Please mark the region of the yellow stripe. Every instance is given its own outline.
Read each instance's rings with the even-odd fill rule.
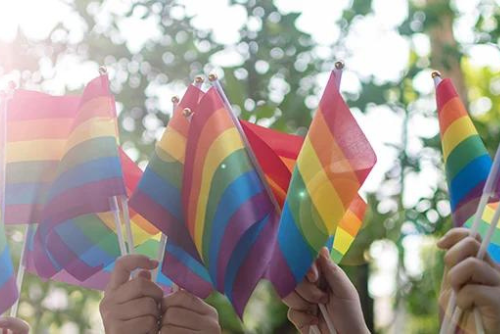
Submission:
[[[116,133],[115,118],[99,118],[95,117],[88,120],[81,124],[72,131],[66,145],[66,151],[70,150],[77,145],[85,141],[96,138],[101,137],[112,137],[116,138]]]
[[[346,254],[355,238],[351,236],[351,235],[341,228],[338,228],[335,235],[333,248],[342,254]]]
[[[306,137],[297,164],[311,199],[323,222],[324,226],[330,235],[334,232],[345,211],[341,198],[332,184],[316,154],[308,137]]]
[[[158,157],[164,161],[171,162],[171,158],[166,156],[165,156],[164,152],[168,153],[172,157],[183,164],[185,159],[186,138],[173,128],[168,126],[165,131],[161,139],[157,144],[157,148],[161,148],[156,150]]]
[[[492,218],[493,220],[494,213],[496,209],[492,207],[489,205],[487,205],[484,212],[483,213],[482,220],[488,224],[491,224]],[[497,224],[497,229],[499,229],[500,231],[500,223],[498,226]]]
[[[469,137],[477,134],[476,130],[471,120],[468,116],[463,116],[452,123],[447,129],[443,136],[442,141],[444,161],[446,161],[449,155],[453,150],[460,143]]]
[[[236,128],[233,127],[226,130],[215,139],[208,150],[202,171],[201,185],[196,209],[195,214],[195,243],[200,254],[202,254],[203,245],[202,244],[202,238],[204,230],[204,224],[209,193],[212,185],[212,181],[215,173],[218,169],[223,160],[237,150],[244,148],[240,135]]]
[[[56,139],[51,140],[43,140],[25,141],[8,143],[6,149],[7,149],[6,156],[6,162],[9,163],[20,162],[37,161],[60,160],[64,152],[66,140]]]

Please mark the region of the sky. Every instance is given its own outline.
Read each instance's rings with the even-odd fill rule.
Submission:
[[[301,12],[296,27],[310,34],[318,44],[317,52],[320,56],[345,60],[346,66],[341,86],[343,92],[359,92],[363,78],[373,77],[379,82],[393,82],[399,79],[407,66],[410,48],[412,44],[418,53],[424,55],[430,52],[430,43],[426,35],[417,35],[411,40],[402,37],[395,30],[408,14],[407,0],[373,0],[374,14],[356,22],[353,26],[346,42],[347,50],[346,54],[332,54],[329,46],[340,37],[340,31],[335,22],[341,15],[344,8],[350,5],[350,0],[325,1],[321,0],[275,0],[276,5],[282,13]],[[0,40],[8,41],[14,38],[18,27],[33,40],[44,38],[59,21],[72,28],[70,39],[76,43],[82,38],[83,24],[62,0],[0,0]],[[242,62],[241,57],[232,46],[239,40],[238,30],[245,24],[254,29],[259,29],[261,23],[257,20],[248,20],[245,10],[240,5],[228,6],[229,0],[184,0],[185,12],[181,7],[172,9],[172,15],[180,17],[184,15],[195,16],[191,23],[197,28],[213,31],[215,39],[228,47],[211,58],[214,65],[237,65]],[[378,162],[363,188],[364,191],[374,191],[378,189],[385,174],[397,158],[395,151],[389,145],[401,144],[403,116],[383,106],[374,106],[362,113],[358,110],[352,111],[377,153]],[[464,45],[472,66],[488,66],[500,70],[500,52],[494,46],[473,46],[472,26],[478,14],[478,0],[457,0],[453,4],[462,15],[454,27],[457,39]],[[420,106],[421,110],[412,114],[410,122],[409,143],[409,153],[418,153],[423,147],[419,137],[432,137],[439,131],[436,117],[426,117],[435,110],[433,95],[434,88],[429,69],[416,77],[413,83],[416,90],[431,97]],[[378,242],[372,247],[371,256],[386,260],[375,262],[378,272],[369,285],[373,295],[382,297],[394,292],[395,280],[394,273],[397,263],[393,247],[385,242]],[[59,68],[56,78],[42,87],[48,91],[59,92],[66,86],[78,88],[97,74],[97,64],[90,62],[82,63],[76,56],[65,59]],[[155,17],[145,20],[141,18],[141,12],[137,10],[132,17],[121,19],[117,22],[130,50],[140,52],[142,45],[149,39],[160,39],[160,34]],[[421,175],[409,175],[407,179],[407,191],[404,196],[406,206],[413,206],[420,197],[432,194],[436,184],[443,181],[442,171],[437,169],[430,163],[425,163]],[[109,13],[119,14],[126,12],[132,0],[108,0],[104,9],[99,10],[101,29],[110,24]],[[421,267],[418,251],[412,251],[405,260],[411,273],[418,275]],[[406,240],[407,249],[419,249],[427,240],[417,237]],[[160,96],[165,108],[170,108],[169,95],[152,88],[151,93]],[[327,73],[318,73],[318,81],[323,87],[327,79]],[[4,76],[0,78],[0,89],[11,78]],[[41,63],[42,71],[54,71],[51,67]],[[500,1],[491,0],[491,6],[499,5]],[[445,206],[441,209],[445,212],[450,209]]]

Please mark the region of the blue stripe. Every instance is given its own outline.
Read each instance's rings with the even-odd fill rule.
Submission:
[[[0,255],[0,287],[1,287],[12,277],[13,273],[13,268],[10,255],[9,248],[7,247],[6,246]]]
[[[491,242],[488,248],[488,252],[492,259],[498,264],[500,264],[500,246],[492,243]]]
[[[224,236],[228,223],[236,211],[246,202],[259,193],[263,191],[262,185],[260,179],[254,169],[243,174],[233,181],[225,190],[218,204],[217,210],[213,220],[209,252],[209,270],[213,282],[217,282],[217,268],[218,258],[222,240]]]
[[[82,186],[86,184],[114,178],[123,178],[120,161],[118,157],[107,157],[93,160],[82,164],[64,173],[58,177],[51,188],[50,196],[48,198],[48,202],[56,196],[70,189]]]
[[[34,203],[39,204],[43,204],[43,198],[40,197],[46,194],[49,184],[45,183],[18,183],[14,184],[7,184],[5,189],[6,193],[5,199],[6,201],[6,205],[30,204]]]
[[[166,180],[162,178],[156,173],[152,169],[148,168],[144,173],[141,179],[138,189],[149,196],[153,200],[164,208],[180,221],[183,221],[182,208],[182,203],[180,190]]]
[[[192,272],[202,279],[211,284],[211,280],[209,275],[205,267],[191,256],[191,255],[182,249],[182,248],[175,245],[170,240],[167,244],[166,251],[174,257],[181,263],[185,266]]]
[[[450,192],[452,210],[455,210],[458,204],[476,187],[482,182],[485,182],[489,173],[492,163],[490,155],[483,155],[473,160],[459,172],[453,180],[451,180],[449,194]]]
[[[325,245],[330,251],[333,249],[334,241],[334,237],[333,235],[329,237]]]
[[[280,227],[278,233],[278,244],[284,258],[288,266],[291,270],[295,280],[297,283],[301,282],[314,260],[314,256],[311,252],[311,249],[298,228],[291,211],[287,202],[285,202],[280,223]]]
[[[224,283],[224,292],[228,298],[232,303],[234,302],[233,297],[233,290],[238,272],[243,264],[253,246],[259,238],[261,232],[269,221],[270,215],[268,215],[260,221],[252,226],[244,235],[241,240],[238,244],[233,253],[228,263],[228,267],[226,271],[226,275]]]

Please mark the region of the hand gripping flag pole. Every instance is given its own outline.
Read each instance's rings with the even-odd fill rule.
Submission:
[[[474,239],[478,235],[479,231],[479,227],[482,219],[483,213],[490,199],[495,194],[495,184],[497,183],[500,170],[500,145],[495,155],[494,161],[481,195],[480,199],[473,221],[471,228],[471,235]],[[463,310],[457,307],[456,302],[456,294],[452,291],[445,311],[442,325],[440,330],[440,334],[444,334],[453,333],[456,325],[462,316]],[[481,247],[476,258],[483,259],[486,253],[486,249],[497,226],[500,216],[500,205],[495,212],[488,231],[488,234],[482,242]],[[475,307],[474,311],[474,315],[477,333],[484,333],[484,327],[478,310]],[[432,72],[432,76],[436,88],[442,82],[441,74],[437,71]]]

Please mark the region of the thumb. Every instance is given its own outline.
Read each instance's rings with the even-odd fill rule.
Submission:
[[[111,274],[110,281],[108,287],[110,289],[115,289],[128,281],[132,272],[137,269],[152,270],[158,266],[158,262],[150,259],[147,256],[135,254],[137,255],[128,255],[120,257],[116,262],[114,270]]]
[[[350,299],[357,296],[357,292],[354,286],[348,277],[342,269],[331,260],[329,251],[326,247],[322,247],[318,261],[319,269],[333,295],[338,298],[346,299]]]

